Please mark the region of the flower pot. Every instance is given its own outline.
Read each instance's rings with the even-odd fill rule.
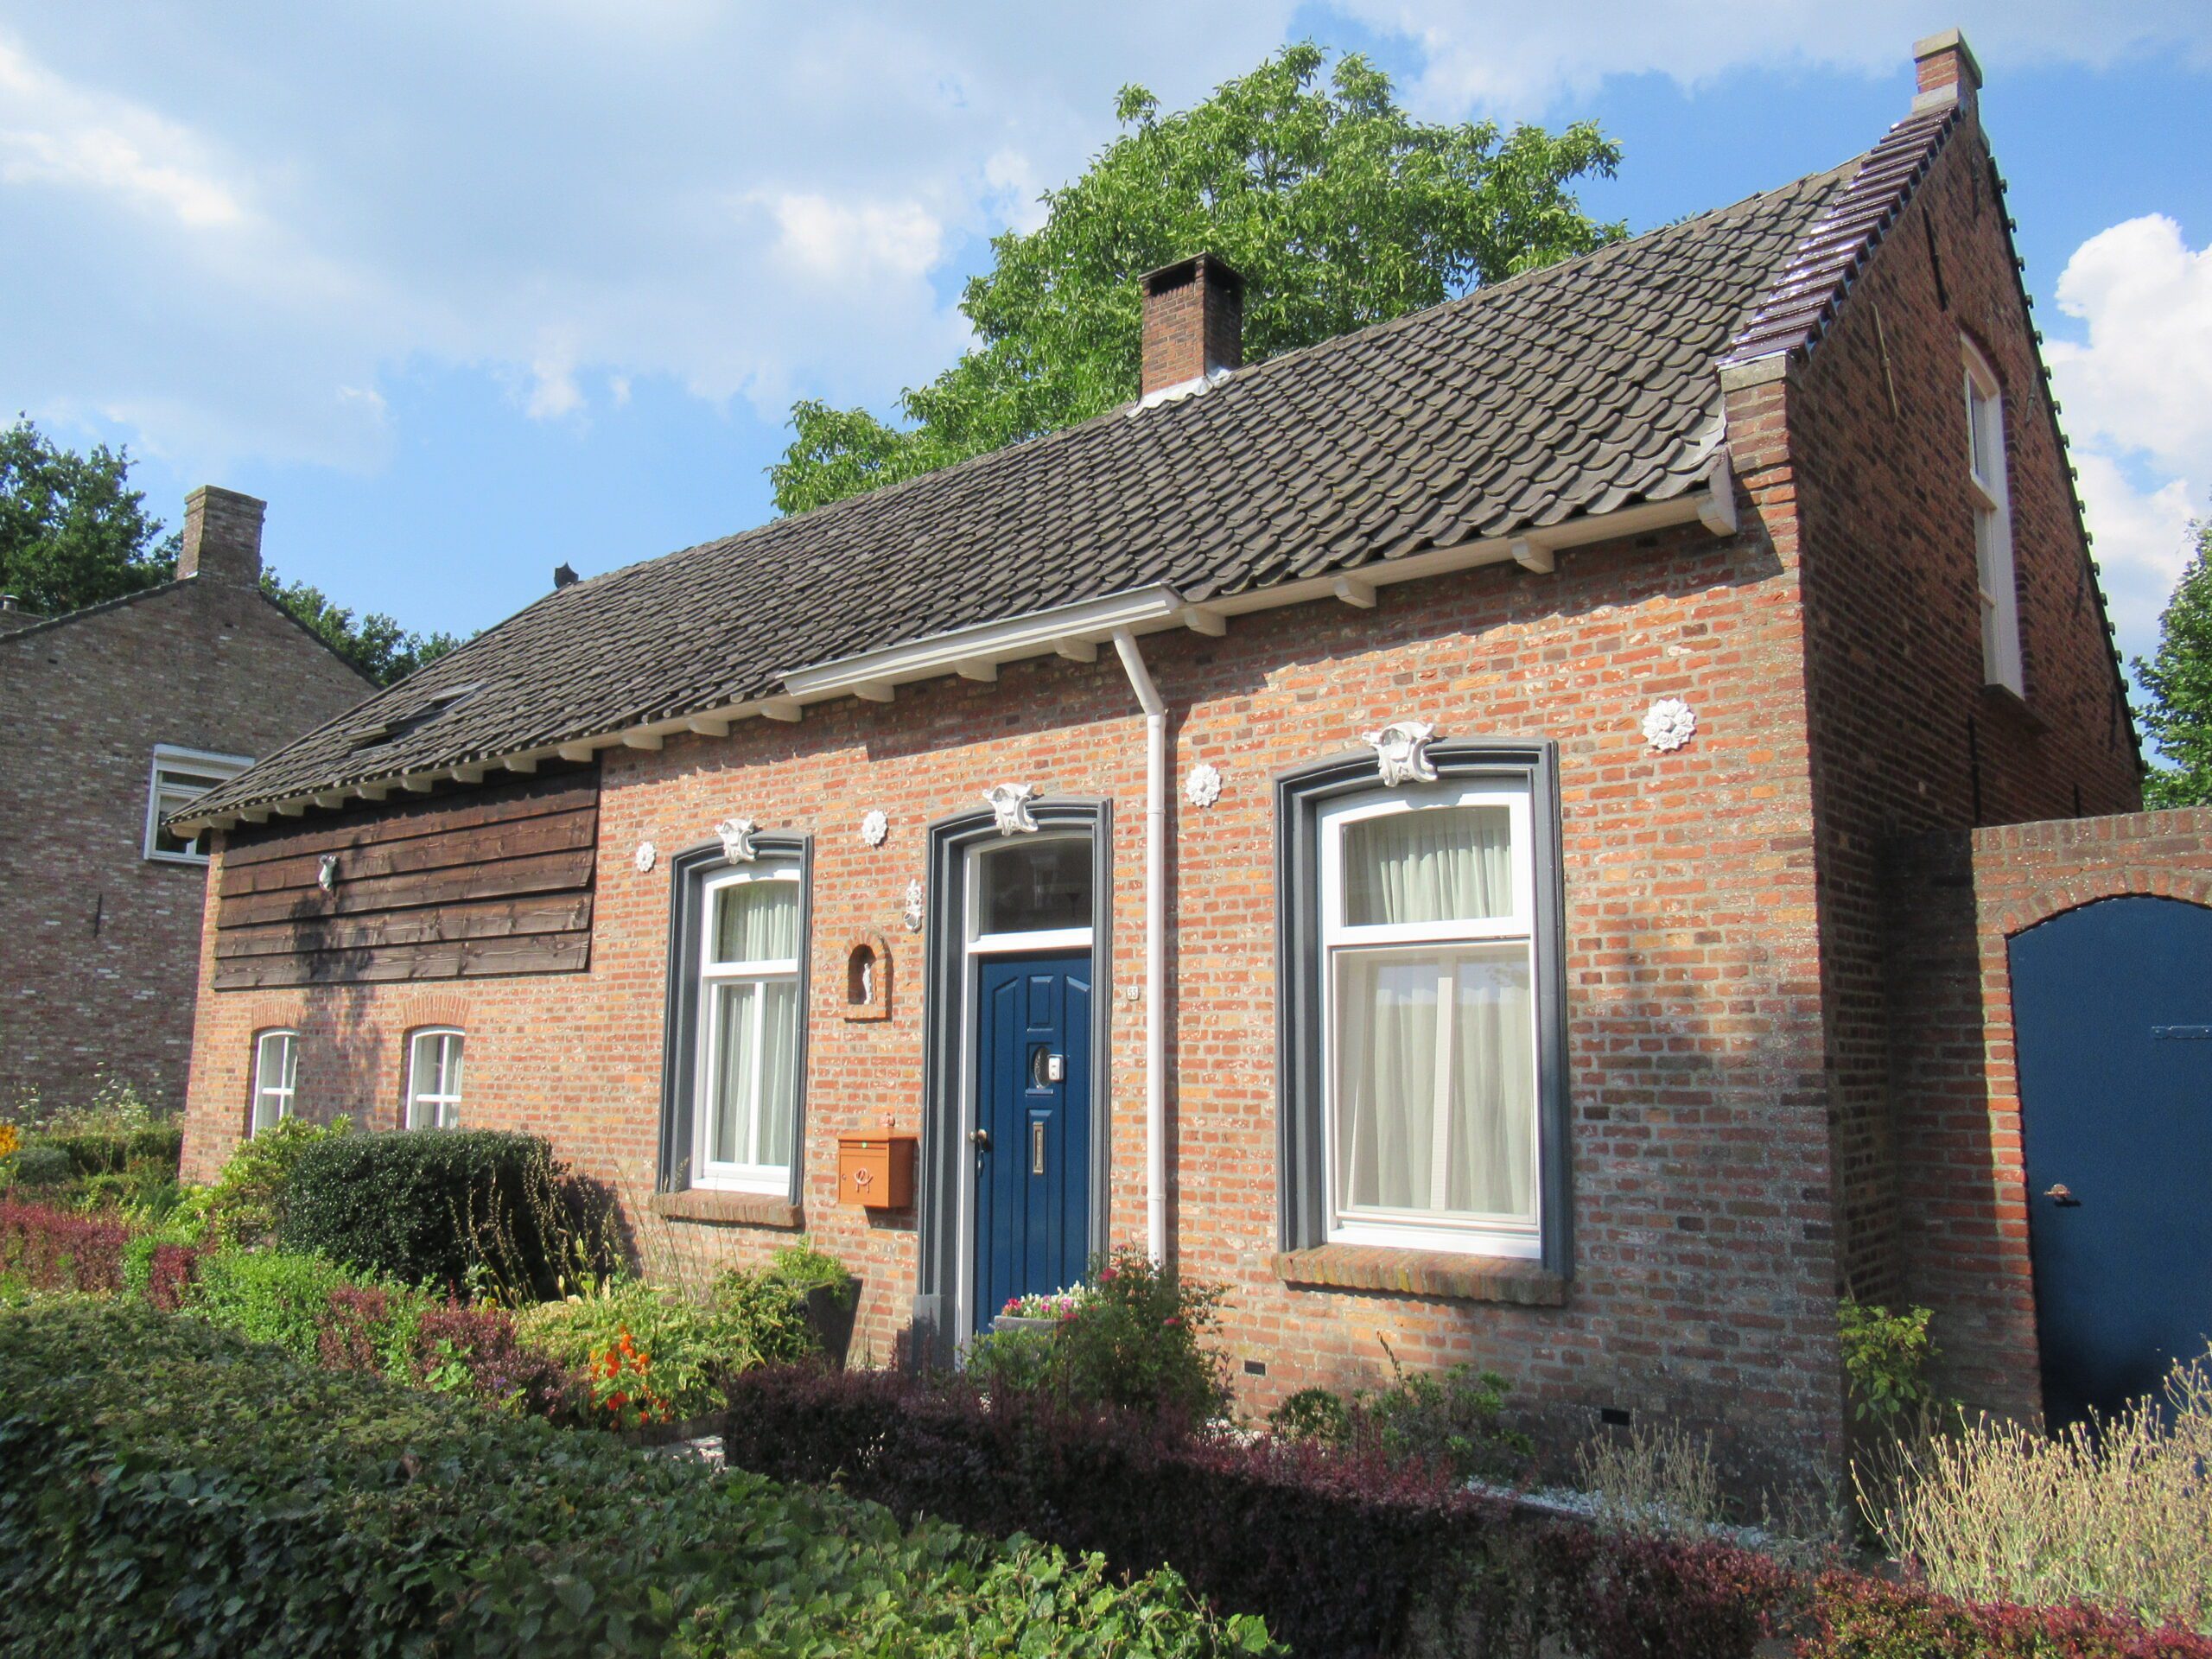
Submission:
[[[1065,1321],[1056,1319],[1033,1318],[1001,1313],[995,1317],[993,1329],[995,1332],[1024,1332],[1050,1334],[1057,1332]]]
[[[808,1290],[805,1300],[806,1316],[832,1366],[841,1370],[845,1368],[860,1298],[860,1281],[849,1278],[842,1284],[818,1285]]]

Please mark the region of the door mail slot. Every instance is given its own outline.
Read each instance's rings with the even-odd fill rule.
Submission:
[[[873,1135],[841,1135],[838,1139],[838,1192],[840,1203],[871,1209],[903,1210],[913,1203],[913,1178],[917,1138],[910,1135],[882,1134]]]

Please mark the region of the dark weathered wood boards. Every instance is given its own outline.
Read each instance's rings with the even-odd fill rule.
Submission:
[[[423,980],[583,970],[589,963],[599,795],[595,770],[520,781],[452,798],[372,809],[325,827],[274,826],[236,837],[226,852],[218,901],[215,983],[217,989]],[[324,858],[336,858],[330,887],[321,884]]]

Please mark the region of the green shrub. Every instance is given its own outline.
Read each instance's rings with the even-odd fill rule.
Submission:
[[[1080,1309],[1048,1332],[1019,1332],[988,1334],[970,1349],[969,1364],[985,1389],[1050,1389],[1075,1405],[1123,1408],[1196,1424],[1224,1414],[1230,1400],[1224,1356],[1205,1344],[1226,1294],[1220,1287],[1183,1281],[1173,1264],[1158,1264],[1132,1249],[1096,1261]]]
[[[556,1270],[531,1198],[551,1182],[554,1168],[549,1145],[537,1137],[505,1132],[423,1129],[322,1139],[302,1149],[292,1166],[279,1239],[287,1249],[312,1251],[379,1275],[457,1290],[472,1285],[496,1249],[512,1251],[518,1266],[505,1277],[528,1281],[542,1296],[553,1294]]]
[[[1385,1343],[1394,1376],[1390,1387],[1338,1396],[1321,1388],[1300,1390],[1269,1414],[1269,1425],[1279,1438],[1344,1448],[1372,1446],[1395,1460],[1419,1462],[1446,1469],[1456,1478],[1510,1483],[1525,1475],[1535,1448],[1528,1436],[1506,1427],[1501,1420],[1508,1387],[1504,1377],[1461,1363],[1440,1373],[1407,1372]]]
[[[276,1239],[287,1215],[291,1177],[300,1159],[310,1147],[349,1133],[349,1121],[341,1116],[325,1126],[288,1116],[238,1145],[206,1200],[208,1232],[218,1243],[229,1247],[255,1248]]]
[[[1844,1364],[1856,1418],[1887,1424],[1937,1404],[1936,1395],[1925,1373],[1936,1353],[1928,1331],[1932,1311],[1921,1306],[1897,1314],[1880,1306],[1862,1304],[1847,1294],[1838,1305],[1839,1332]]]
[[[303,1369],[208,1328],[121,1305],[57,1304],[0,1317],[0,1652],[94,1653],[632,1656],[720,1659],[720,1656],[1045,1654],[1161,1659],[1274,1650],[1255,1620],[1217,1621],[1166,1571],[1116,1584],[1096,1559],[1077,1561],[1023,1538],[998,1545],[931,1521],[904,1528],[879,1507],[736,1471],[711,1477],[696,1466],[353,1374]]]
[[[313,1255],[271,1249],[260,1251],[218,1250],[201,1258],[187,1309],[218,1328],[233,1332],[249,1341],[276,1345],[305,1364],[317,1361],[319,1332],[326,1321],[333,1289],[361,1285],[362,1278]]]
[[[75,1173],[90,1177],[118,1174],[140,1165],[163,1172],[173,1180],[179,1168],[182,1141],[182,1127],[170,1120],[134,1128],[99,1128],[37,1131],[33,1143],[59,1149],[68,1158]]]
[[[48,1189],[62,1185],[75,1179],[75,1167],[66,1149],[34,1141],[20,1147],[11,1161],[12,1182],[15,1186]]]

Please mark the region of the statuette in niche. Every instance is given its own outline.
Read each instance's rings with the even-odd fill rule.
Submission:
[[[1204,808],[1211,806],[1219,798],[1222,785],[1221,772],[1211,763],[1202,762],[1192,768],[1186,779],[1185,796],[1194,806]]]
[[[1436,728],[1432,721],[1399,721],[1363,735],[1363,741],[1376,750],[1379,778],[1384,785],[1394,787],[1410,781],[1435,782],[1439,776],[1426,751]]]
[[[983,798],[994,811],[998,832],[1001,835],[1034,832],[1039,828],[1030,810],[1030,804],[1038,794],[1034,785],[1001,783],[986,791]]]
[[[887,815],[880,810],[872,810],[864,816],[860,827],[860,838],[869,847],[880,847],[887,836],[888,823]]]
[[[1651,749],[1670,753],[1684,747],[1696,730],[1696,716],[1688,704],[1680,698],[1669,697],[1654,702],[1642,721],[1642,731]]]
[[[751,818],[733,817],[723,821],[716,826],[716,833],[721,838],[726,861],[732,862],[756,861],[758,855],[753,839],[758,826]]]

